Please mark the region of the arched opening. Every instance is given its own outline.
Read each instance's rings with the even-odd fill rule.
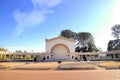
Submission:
[[[55,59],[68,59],[68,53],[70,53],[70,51],[68,47],[65,45],[60,43],[55,45],[54,45],[51,50],[51,54],[53,55],[52,58]]]

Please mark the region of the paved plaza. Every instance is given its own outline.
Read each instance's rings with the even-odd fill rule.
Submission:
[[[60,64],[56,62],[36,62],[38,63],[30,62],[1,62],[0,65],[5,67],[7,68],[0,69],[0,80],[120,80],[120,71],[119,66],[120,68],[120,62],[108,61],[88,61],[86,62],[63,62]],[[109,70],[104,67],[108,66],[106,67],[112,67],[112,69],[109,69]],[[117,69],[115,68],[118,67]]]
[[[80,70],[65,70],[59,71],[47,70],[43,71],[31,70],[8,70],[6,71],[0,71],[0,80],[120,80],[120,70],[86,70],[88,71]]]

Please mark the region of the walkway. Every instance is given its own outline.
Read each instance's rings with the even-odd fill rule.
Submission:
[[[91,70],[93,71],[89,70],[86,71],[82,70],[69,70],[71,71],[67,70],[68,71],[64,70],[60,71],[49,70],[45,71],[47,70],[43,71],[29,70],[30,71],[26,70],[7,70],[5,71],[0,71],[0,80],[120,80],[120,70]]]

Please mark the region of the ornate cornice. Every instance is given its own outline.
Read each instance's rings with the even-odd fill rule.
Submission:
[[[70,53],[70,51],[68,47],[64,44],[60,43],[59,43],[55,45],[54,45],[51,50],[51,53],[53,53],[53,51],[56,47],[61,46],[65,47],[68,53]]]
[[[75,42],[75,40],[67,38],[62,36],[60,36],[50,39],[46,39],[46,41],[52,41],[58,39],[63,39],[69,41]]]

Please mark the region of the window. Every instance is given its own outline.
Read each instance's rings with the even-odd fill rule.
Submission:
[[[118,54],[115,54],[115,58],[118,58]]]

